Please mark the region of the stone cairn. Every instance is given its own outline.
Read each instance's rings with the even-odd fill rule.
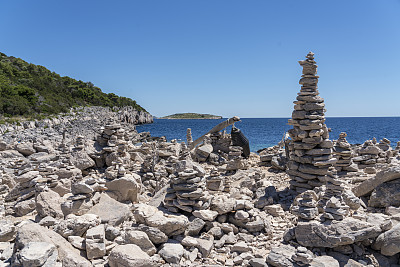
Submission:
[[[172,178],[170,182],[170,186],[167,190],[167,194],[165,197],[165,205],[169,210],[173,212],[177,212],[180,210],[185,211],[190,213],[195,210],[200,210],[208,208],[209,204],[207,200],[207,191],[205,188],[205,182],[204,171],[192,165],[192,162],[188,161],[183,161],[178,164],[177,171],[174,178]]]
[[[295,199],[290,209],[290,211],[301,219],[306,220],[311,220],[317,217],[319,213],[318,206],[317,208],[318,197],[315,191],[311,190],[308,190],[298,195]]]
[[[289,125],[293,125],[293,129],[289,130],[289,134],[292,140],[289,144],[290,158],[288,165],[288,173],[292,180],[290,182],[292,189],[301,192],[323,185],[326,180],[326,176],[329,172],[329,168],[337,161],[332,156],[332,150],[333,144],[329,137],[329,131],[325,124],[324,107],[324,100],[319,95],[317,88],[318,79],[317,72],[317,66],[314,60],[314,54],[310,51],[304,60],[298,62],[303,68],[303,75],[299,82],[302,86],[297,98],[292,115],[292,119],[289,120]]]
[[[247,160],[241,157],[243,149],[239,146],[231,146],[229,147],[228,160],[226,170],[231,172],[236,171],[240,169],[244,169],[247,168]]]
[[[362,146],[358,150],[357,152],[358,156],[352,159],[358,164],[358,167],[368,174],[372,174],[376,173],[377,164],[378,160],[383,153],[381,149],[377,144],[377,142],[375,138],[371,139],[373,140],[368,140],[364,142]]]
[[[340,133],[339,138],[335,143],[334,148],[334,154],[338,161],[337,161],[335,166],[337,171],[343,171],[354,172],[358,171],[358,168],[356,164],[352,161],[353,153],[351,147],[351,146],[346,139],[347,133],[344,132]]]
[[[191,128],[187,128],[187,136],[186,134],[187,142],[187,146],[190,147],[193,142]]]
[[[387,164],[391,162],[391,158],[393,157],[393,150],[391,146],[391,141],[386,138],[381,139],[377,145],[383,152],[379,154],[379,158],[377,159],[377,163],[382,163]]]

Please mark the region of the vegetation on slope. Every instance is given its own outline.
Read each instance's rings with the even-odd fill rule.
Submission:
[[[162,119],[220,119],[223,117],[221,116],[214,115],[208,114],[188,113],[178,113],[176,114],[170,115],[163,117],[159,118]]]
[[[118,96],[112,93],[107,94],[102,92],[101,89],[95,86],[90,82],[79,81],[66,76],[62,77],[58,74],[49,70],[42,66],[28,63],[19,58],[10,57],[0,52],[0,115],[9,116],[21,115],[26,116],[34,114],[54,114],[64,112],[68,112],[71,107],[92,105],[110,107],[119,106],[131,106],[140,111],[145,111],[136,101],[129,98]]]

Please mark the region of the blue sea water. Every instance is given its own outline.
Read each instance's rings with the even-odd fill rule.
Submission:
[[[332,117],[326,119],[327,127],[332,129],[330,135],[330,139],[337,139],[341,131],[348,133],[347,140],[352,144],[360,144],[369,139],[375,137],[378,141],[384,137],[392,141],[392,146],[395,146],[397,141],[400,141],[400,117]],[[249,140],[251,151],[255,152],[260,149],[276,145],[282,138],[285,132],[293,127],[287,124],[289,118],[241,118],[240,122],[235,123],[235,126],[240,129]],[[191,119],[175,120],[171,120],[155,119],[153,124],[138,125],[136,129],[140,132],[150,132],[152,136],[165,136],[167,140],[176,139],[186,142],[186,129],[191,127],[193,139],[194,140],[207,132],[219,123],[227,119],[211,120],[195,120]],[[227,132],[230,133],[231,127],[227,127]]]

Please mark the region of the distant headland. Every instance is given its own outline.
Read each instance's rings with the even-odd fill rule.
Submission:
[[[157,118],[160,119],[220,119],[223,117],[221,116],[214,115],[208,114],[188,113],[177,113],[175,114],[170,115],[166,116]]]

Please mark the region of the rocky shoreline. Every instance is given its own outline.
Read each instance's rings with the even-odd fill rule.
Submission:
[[[350,145],[343,132],[338,140],[329,140],[329,130],[325,124],[325,107],[317,89],[316,62],[310,52],[300,64],[303,68],[302,87],[295,102],[291,122],[290,138],[259,153],[245,153],[247,147],[225,132],[212,132],[204,137],[198,146],[193,146],[190,128],[187,132],[187,142],[167,141],[163,138],[150,137],[150,133],[137,133],[134,124],[151,122],[150,115],[135,113],[130,110],[113,111],[94,107],[48,121],[3,127],[0,139],[0,259],[3,266],[254,266],[311,266],[315,267],[400,266],[400,144],[394,150],[387,139],[366,141],[363,145]]]

